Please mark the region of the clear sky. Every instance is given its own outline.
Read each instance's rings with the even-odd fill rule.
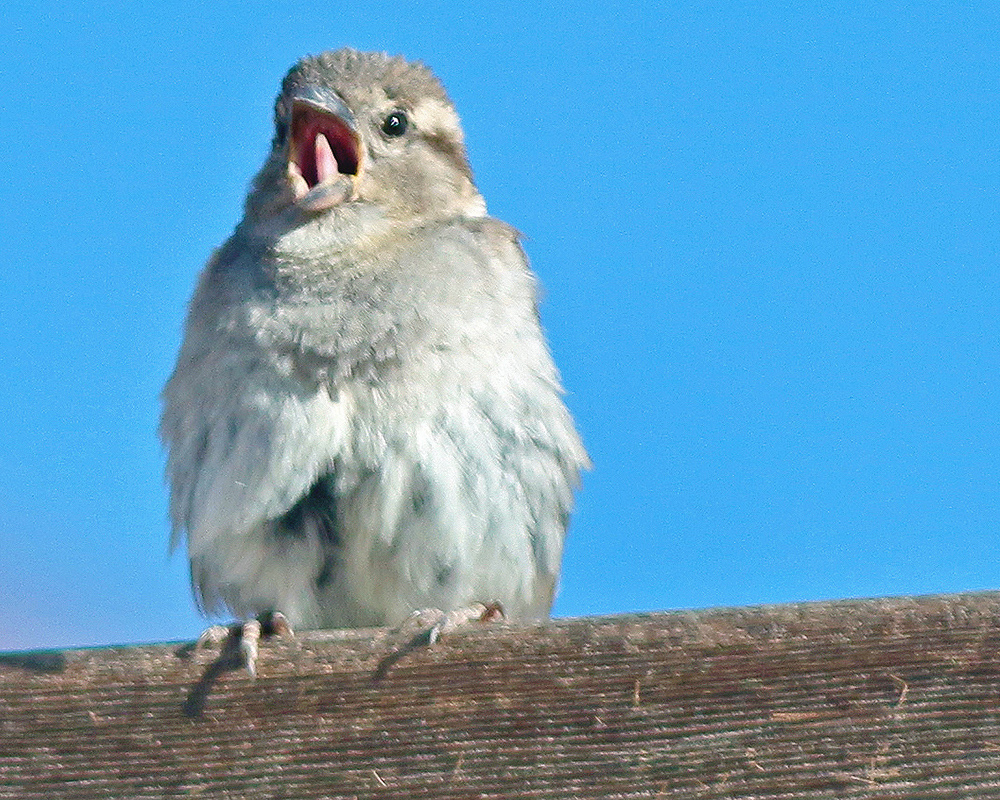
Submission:
[[[11,3],[0,10],[0,454],[0,649],[185,639],[204,627],[190,597],[184,553],[169,555],[158,393],[174,362],[186,303],[202,263],[238,221],[246,186],[269,148],[272,99],[287,68],[301,55],[346,45],[421,58],[440,75],[463,118],[473,169],[492,213],[519,228],[546,291],[542,317],[595,467],[585,480],[567,545],[558,616],[1000,588],[1000,202],[1000,8],[997,4],[764,2],[511,4],[338,2],[264,3]]]

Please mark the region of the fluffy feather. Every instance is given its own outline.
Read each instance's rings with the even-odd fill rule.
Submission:
[[[177,365],[165,388],[161,433],[167,448],[174,542],[186,535],[195,595],[207,611],[229,610],[241,617],[280,610],[297,626],[360,626],[399,622],[416,608],[453,609],[477,601],[500,601],[511,618],[547,616],[552,601],[572,495],[587,457],[563,402],[559,380],[538,323],[535,283],[513,229],[487,216],[466,160],[458,118],[439,83],[425,67],[382,55],[344,50],[305,59],[290,71],[276,104],[276,132],[271,154],[253,184],[243,221],[206,266],[192,301]],[[287,178],[289,121],[296,96],[333,91],[352,113],[362,156],[352,199],[316,214],[297,206]],[[387,112],[405,112],[410,123],[405,136],[390,138],[379,129]]]

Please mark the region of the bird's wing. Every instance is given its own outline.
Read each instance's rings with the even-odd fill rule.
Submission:
[[[252,294],[226,285],[227,275],[240,275],[239,270],[225,270],[219,255],[208,265],[193,302],[184,343],[175,371],[165,387],[161,435],[170,448],[166,473],[171,486],[171,512],[174,545],[185,532],[192,557],[211,549],[220,537],[239,538],[266,521],[277,519],[304,497],[320,476],[330,472],[347,434],[347,401],[304,381],[291,352],[260,344],[253,323],[265,310],[253,308]],[[244,299],[232,303],[226,294]]]
[[[538,588],[528,616],[547,615],[558,570],[567,521],[580,472],[590,464],[563,399],[560,381],[539,324],[536,303],[536,284],[514,229],[493,219],[466,220],[430,233],[402,272],[416,277],[447,264],[447,281],[426,273],[419,281],[437,294],[423,299],[445,330],[440,339],[455,344],[447,350],[449,368],[459,369],[456,379],[437,382],[448,387],[461,382],[469,407],[454,410],[439,421],[438,433],[456,442],[463,462],[463,474],[477,487],[473,497],[466,497],[463,516],[494,530],[506,530],[509,542],[529,533],[533,571],[546,586]],[[517,569],[508,564],[498,566],[493,574],[516,573]]]

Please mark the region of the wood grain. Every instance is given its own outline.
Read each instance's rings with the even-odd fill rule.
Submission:
[[[174,644],[0,655],[0,798],[108,797],[297,798],[963,798],[1000,797],[1000,594],[985,593],[557,620],[537,627],[482,626],[450,635],[431,647],[406,651],[408,637],[382,630],[300,633],[293,641],[269,640],[261,648],[258,679],[252,681],[233,658]]]

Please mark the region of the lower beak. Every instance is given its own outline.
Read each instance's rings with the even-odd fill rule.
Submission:
[[[320,212],[354,199],[363,153],[354,116],[340,97],[331,91],[308,88],[295,93],[292,99],[287,175],[297,205],[309,212]]]

